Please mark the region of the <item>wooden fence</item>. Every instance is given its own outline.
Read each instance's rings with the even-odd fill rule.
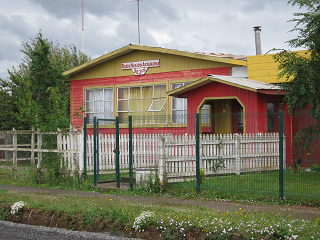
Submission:
[[[279,169],[279,135],[276,133],[271,133],[265,134],[260,133],[256,134],[247,134],[241,135],[237,134],[223,135],[200,135],[200,168],[203,169],[205,175],[226,174],[235,174],[239,175],[244,172],[268,171]],[[188,177],[195,177],[196,173],[195,140],[195,136],[186,135],[180,136],[174,136],[164,136],[163,152],[165,152],[164,160],[165,166],[165,171],[170,182],[179,181]],[[285,164],[285,155],[284,162]],[[285,154],[285,146],[284,151]]]
[[[205,175],[226,174],[238,174],[246,172],[277,170],[279,167],[279,135],[276,133],[260,134],[247,134],[241,135],[237,134],[223,135],[200,135],[200,168],[203,169]],[[163,179],[165,173],[169,182],[181,181],[187,178],[194,178],[196,174],[196,140],[195,135],[149,134],[135,134],[133,137],[133,167],[136,169],[157,168],[160,175],[160,179]],[[62,160],[61,165],[72,172],[77,169],[81,172],[83,169],[83,132],[74,130],[66,132],[58,130],[55,132],[42,132],[33,130],[27,131],[18,131],[13,129],[12,131],[1,132],[1,134],[11,137],[10,141],[4,145],[0,145],[0,151],[12,152],[12,159],[0,159],[0,161],[12,161],[12,166],[0,166],[1,167],[13,168],[15,173],[18,168],[18,161],[28,160],[39,168],[41,165],[43,154],[50,152],[60,154]],[[110,170],[115,169],[115,135],[107,135],[99,134],[99,170]],[[128,149],[129,141],[128,135],[120,135],[120,169],[129,169],[129,153]],[[87,170],[92,171],[94,167],[93,160],[93,136],[89,135],[87,138]],[[57,145],[55,149],[43,149],[42,143],[44,135],[56,135],[56,143]],[[30,140],[28,143],[18,143],[18,135],[28,135]],[[29,158],[18,158],[18,152],[30,152]]]
[[[17,130],[13,129],[12,131],[2,131],[0,134],[5,140],[0,146],[1,157],[0,162],[5,163],[11,163],[11,166],[7,164],[0,164],[0,168],[6,168],[13,169],[15,180],[17,177],[17,169],[31,170],[36,168],[28,167],[19,167],[18,162],[26,161],[30,161],[31,165],[35,165],[37,169],[41,167],[41,163],[45,153],[53,153],[60,154],[62,160],[60,165],[63,166],[68,170],[73,171],[79,168],[83,168],[83,136],[81,131],[72,130],[65,132],[58,130],[55,132],[42,132],[38,130]],[[43,148],[43,138],[49,135],[56,135],[52,139],[56,139],[55,146],[49,149]],[[19,153],[24,156],[19,158]]]

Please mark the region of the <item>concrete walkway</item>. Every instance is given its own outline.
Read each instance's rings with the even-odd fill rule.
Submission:
[[[237,211],[241,208],[242,211],[259,211],[267,213],[271,212],[276,213],[280,213],[284,215],[291,215],[292,217],[304,219],[318,219],[320,216],[320,208],[303,207],[295,206],[281,206],[277,205],[257,204],[247,204],[235,202],[216,201],[186,200],[175,198],[149,197],[116,195],[110,193],[107,197],[105,193],[101,193],[78,191],[55,189],[42,188],[32,187],[18,186],[4,185],[0,185],[0,189],[4,189],[12,192],[29,193],[45,194],[49,195],[72,196],[92,198],[108,198],[117,199],[125,201],[153,204],[161,204],[181,206],[192,206],[207,207],[213,209],[217,211],[224,211],[233,212]]]

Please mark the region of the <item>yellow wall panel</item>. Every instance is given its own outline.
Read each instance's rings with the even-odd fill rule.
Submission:
[[[274,54],[267,54],[269,55],[248,56],[247,58],[248,78],[250,79],[271,83],[280,83],[285,81],[285,79],[277,79],[277,76],[279,72],[278,69],[278,65],[273,58]],[[298,51],[298,54],[304,54],[307,52],[304,50],[302,51]]]
[[[96,78],[103,78],[125,76],[133,76],[134,74],[131,69],[126,70],[122,70],[121,64],[127,62],[132,62],[145,60],[149,60],[160,59],[160,67],[150,68],[147,70],[146,74],[151,74],[164,72],[177,71],[200,69],[211,68],[225,67],[229,67],[232,65],[228,63],[216,62],[207,60],[169,54],[136,50],[127,54],[105,62],[96,66],[91,67],[90,69],[84,70],[74,75],[70,76],[69,80],[78,80]]]

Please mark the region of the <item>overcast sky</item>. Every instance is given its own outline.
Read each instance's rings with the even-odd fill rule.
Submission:
[[[250,55],[255,55],[255,48],[253,26],[262,26],[261,38],[263,54],[273,48],[289,48],[285,42],[295,37],[297,33],[288,32],[294,27],[294,23],[287,21],[293,18],[293,13],[305,11],[287,4],[287,0],[142,0],[140,4],[140,28],[142,45],[157,46],[173,49],[202,52],[224,53]],[[35,37],[40,30],[44,37],[63,45],[74,44],[80,51],[82,47],[82,0],[0,0],[0,78],[8,78],[7,70],[19,64],[24,55],[20,52],[21,43]],[[137,1],[115,0],[84,0],[84,52],[94,58],[132,43],[138,43],[137,10]]]

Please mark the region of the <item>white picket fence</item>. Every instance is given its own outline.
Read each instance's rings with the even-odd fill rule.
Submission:
[[[241,135],[237,134],[223,135],[204,135],[200,136],[200,169],[203,169],[205,175],[226,174],[235,174],[239,175],[244,172],[268,171],[279,169],[279,136],[277,133],[259,134],[247,134]],[[164,142],[165,154],[164,159],[165,167],[165,171],[170,182],[179,181],[188,177],[193,177],[196,175],[195,136],[184,135],[182,136],[164,136]],[[285,145],[284,152],[285,154]],[[284,162],[285,164],[285,155]]]
[[[205,135],[200,135],[200,168],[203,169],[205,175],[226,174],[239,174],[245,172],[265,171],[276,170],[279,168],[279,135],[276,133],[271,133],[263,134],[259,133],[255,134]],[[181,181],[187,179],[194,178],[196,174],[196,135],[150,134],[133,134],[133,169],[158,169],[159,179],[163,179],[165,174],[169,182]],[[82,172],[84,168],[83,135],[83,131],[74,131],[62,132],[58,130],[55,132],[42,132],[33,130],[27,131],[18,131],[14,130],[5,132],[7,134],[12,135],[12,140],[10,144],[0,145],[0,151],[12,151],[13,169],[17,169],[17,161],[26,159],[19,159],[17,152],[31,152],[30,161],[40,167],[43,155],[48,152],[52,152],[61,154],[63,162],[60,164],[70,171],[78,170]],[[115,169],[115,135],[99,134],[99,170],[110,170]],[[129,139],[128,135],[122,134],[120,137],[120,169],[129,169]],[[93,135],[87,135],[87,170],[92,171],[94,168],[93,157],[94,153],[93,148]],[[57,149],[43,149],[42,144],[42,139],[43,135],[51,135],[53,134],[57,136]],[[19,134],[30,135],[30,144],[18,144],[17,137]],[[0,159],[2,161],[8,161],[8,159]]]
[[[223,135],[200,135],[200,168],[204,170],[204,175],[227,174],[239,174],[245,172],[265,171],[276,170],[279,168],[279,135],[276,133],[260,134],[247,134],[241,135],[237,134]],[[169,182],[181,181],[196,175],[196,142],[195,135],[149,134],[137,134],[133,136],[133,168],[138,169],[157,168],[160,175],[160,179],[164,179],[164,173]],[[99,170],[105,170],[115,169],[115,136],[99,134]],[[124,169],[129,168],[129,153],[128,149],[129,139],[128,135],[120,135],[120,168]],[[93,170],[93,136],[88,136],[87,145],[87,170]]]

